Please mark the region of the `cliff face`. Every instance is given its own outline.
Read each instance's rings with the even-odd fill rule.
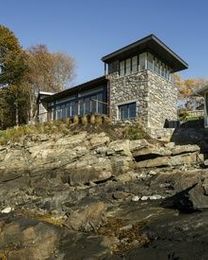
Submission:
[[[155,222],[163,221],[167,215],[175,221],[176,208],[183,211],[183,202],[187,204],[180,192],[192,187],[185,195],[188,200],[188,207],[194,211],[208,206],[206,170],[200,168],[203,159],[197,145],[189,145],[179,146],[172,143],[149,142],[143,139],[137,140],[114,140],[106,133],[91,134],[83,131],[76,134],[64,136],[58,135],[32,135],[23,137],[20,142],[0,146],[0,208],[1,212],[0,221],[0,253],[9,259],[86,259],[91,256],[95,259],[114,259],[119,259],[119,255],[127,255],[148,245],[154,244],[156,234],[151,234],[146,231],[149,221],[151,226]],[[178,193],[180,194],[170,201],[166,199]],[[165,200],[164,206],[160,207],[160,201]]]

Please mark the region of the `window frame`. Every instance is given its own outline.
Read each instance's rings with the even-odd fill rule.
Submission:
[[[130,120],[135,120],[137,116],[137,102],[135,101],[130,101],[126,103],[122,103],[117,105],[118,113],[118,120],[123,121],[128,121],[126,120],[132,121]],[[123,118],[121,109],[125,108],[126,106],[127,110],[127,117],[125,118]],[[130,110],[130,106],[133,105],[134,105],[134,116],[132,117],[130,117],[130,114],[133,112],[131,111]],[[125,109],[123,112],[125,113]]]

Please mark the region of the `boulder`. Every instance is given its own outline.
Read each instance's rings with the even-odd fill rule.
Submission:
[[[89,166],[85,167],[77,169],[71,169],[71,173],[69,175],[69,181],[70,185],[75,186],[77,185],[88,184],[92,182],[96,183],[97,182],[101,182],[107,180],[112,177],[112,172],[99,168],[101,169],[96,168],[93,166]]]
[[[198,206],[194,204],[194,201],[190,193],[190,191],[191,191],[196,187],[197,183],[195,183],[195,184],[188,188],[177,193],[173,196],[169,197],[165,199],[161,202],[161,206],[165,207],[166,208],[171,208],[176,209],[183,213],[190,213],[194,212],[198,210]]]
[[[164,200],[164,203],[162,203],[162,206],[173,208],[175,208],[183,212],[192,212],[196,210],[207,209],[208,207],[208,197],[206,194],[206,185],[208,182],[206,174],[207,173],[200,170],[194,170],[192,171],[182,172],[178,172],[174,174],[170,174],[165,177],[165,174],[163,174],[163,177],[158,179],[158,183],[160,181],[161,184],[165,182],[167,184],[168,182],[172,184],[175,194],[172,196]]]
[[[149,168],[158,167],[177,166],[186,164],[190,165],[196,163],[198,158],[197,155],[197,153],[186,153],[188,154],[184,154],[173,156],[160,156],[153,159],[145,160],[137,162],[136,163],[136,168]]]
[[[99,134],[95,134],[90,136],[89,141],[90,141],[90,145],[94,148],[96,147],[105,145],[109,143],[110,142],[110,138],[108,136],[107,137],[105,133],[101,133]]]
[[[113,151],[118,154],[126,156],[130,156],[131,157],[132,155],[130,149],[130,141],[128,140],[118,140],[111,142],[108,147],[110,151]]]
[[[130,151],[133,152],[134,152],[143,148],[146,147],[150,146],[150,145],[146,139],[142,139],[138,140],[130,140],[129,147],[130,147]]]
[[[107,207],[107,205],[102,202],[94,202],[87,205],[87,206],[72,213],[66,222],[67,227],[73,230],[86,232],[93,231],[97,230],[102,224],[103,223],[105,218],[104,217]]]
[[[146,158],[152,158],[160,156],[169,156],[171,155],[171,151],[168,149],[164,147],[160,146],[149,145],[149,146],[139,149],[133,151],[132,154],[133,156],[137,161],[142,160]]]
[[[200,151],[200,147],[197,145],[178,145],[174,146],[171,150],[171,154],[174,155],[182,154],[187,153],[199,152]]]
[[[122,156],[113,156],[111,159],[112,171],[114,176],[118,176],[118,175],[127,173],[130,170],[134,167],[132,157]]]

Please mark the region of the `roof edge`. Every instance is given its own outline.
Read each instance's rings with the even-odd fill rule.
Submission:
[[[66,95],[69,91],[69,93],[75,91],[73,90],[78,90],[89,85],[90,86],[105,80],[107,81],[107,79],[105,75],[102,76],[97,78],[96,78],[86,82],[82,83],[78,85],[76,85],[70,88],[68,88],[62,91],[58,92],[53,95],[48,96],[43,99],[46,100],[50,100],[52,97],[52,99],[57,97],[58,98],[65,94],[66,92]]]
[[[179,61],[181,62],[186,69],[188,68],[188,64],[178,55],[172,50],[162,41],[155,35],[153,34],[151,34],[134,42],[113,52],[102,57],[101,60],[104,62],[112,58],[117,55],[121,54],[121,53],[130,49],[137,46],[138,45],[144,43],[149,40],[154,40],[156,42],[173,56]]]

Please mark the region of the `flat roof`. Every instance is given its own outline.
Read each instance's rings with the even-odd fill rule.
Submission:
[[[83,90],[90,89],[96,87],[101,84],[106,84],[108,80],[107,80],[105,76],[103,76],[98,78],[97,78],[81,84],[67,89],[57,93],[53,95],[48,96],[43,99],[43,101],[47,102],[51,102],[55,100],[59,100],[60,99],[76,93]]]
[[[137,54],[144,51],[148,50],[157,56],[173,69],[173,72],[175,72],[186,69],[188,68],[188,64],[173,51],[164,43],[157,37],[153,34],[151,34],[135,42],[117,50],[103,57],[102,58],[101,60],[106,63],[109,63],[113,61],[118,59],[119,60],[127,58],[131,55]]]

